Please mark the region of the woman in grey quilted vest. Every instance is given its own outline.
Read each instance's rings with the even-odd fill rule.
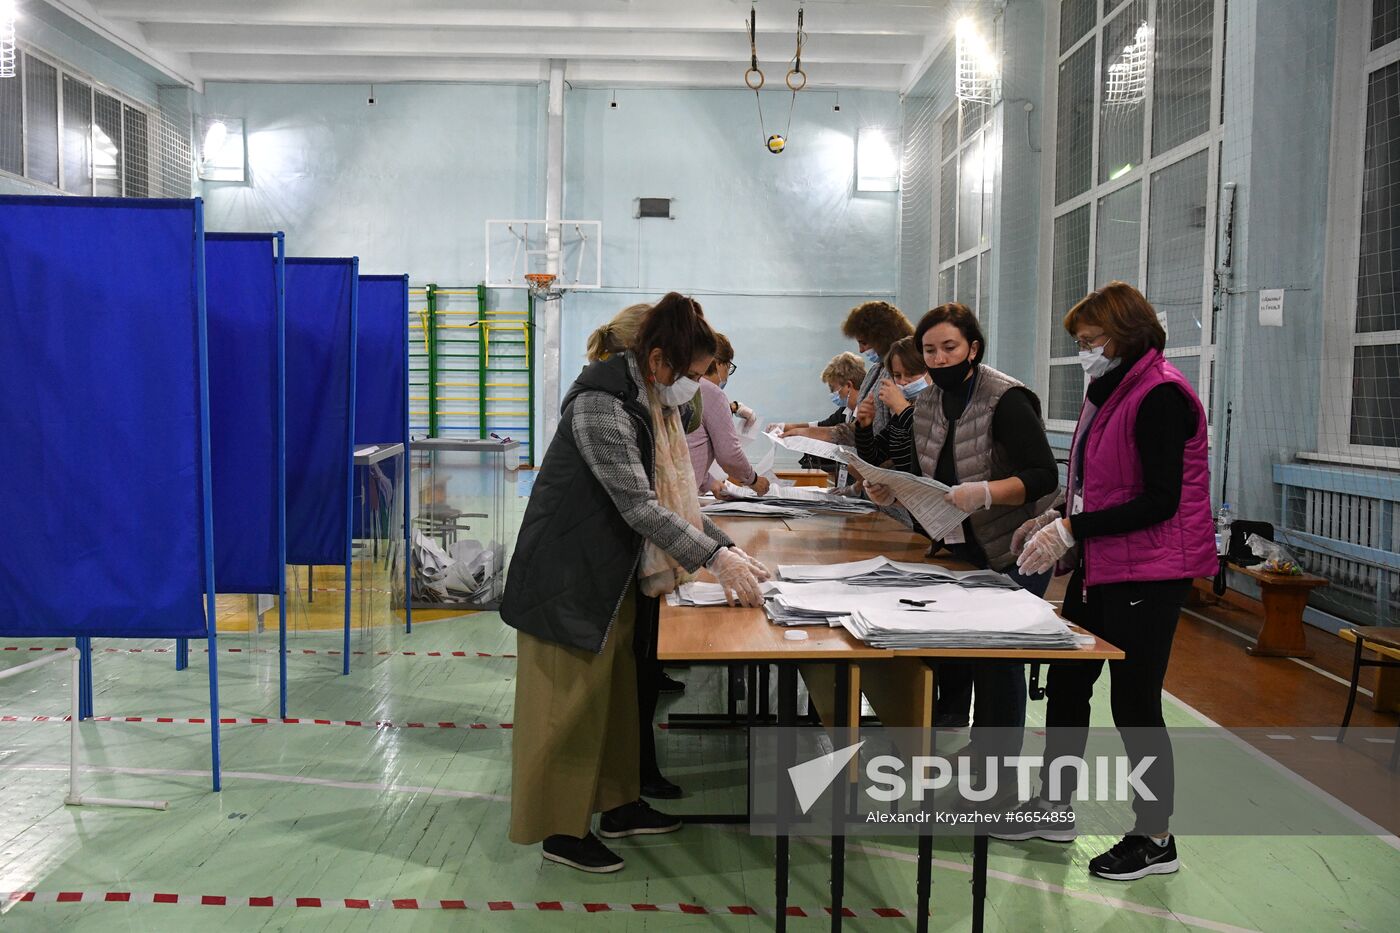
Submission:
[[[1051,575],[1021,575],[1011,552],[1011,538],[1021,523],[1047,509],[1058,490],[1058,469],[1045,434],[1038,399],[1024,384],[982,362],[987,341],[972,310],[953,302],[930,310],[915,328],[914,341],[922,350],[934,385],[917,396],[911,437],[913,470],[952,487],[948,499],[969,515],[957,532],[934,544],[933,550],[946,549],[953,558],[1006,573],[1031,592],[1043,596]],[[1015,730],[1024,725],[1026,694],[1023,666],[1004,662],[975,662],[967,666],[943,665],[939,667],[939,719],[948,725],[966,722],[970,688],[975,688],[977,700],[973,742],[978,754],[1015,754],[1020,745]],[[871,499],[882,505],[895,501],[887,486],[867,486]],[[984,727],[1002,727],[995,733],[983,732]]]

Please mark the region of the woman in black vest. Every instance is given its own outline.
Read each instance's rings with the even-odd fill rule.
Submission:
[[[523,845],[543,841],[544,858],[590,872],[618,871],[624,863],[591,833],[593,813],[602,811],[598,834],[606,838],[672,832],[682,824],[640,801],[637,682],[633,646],[637,590],[654,597],[674,589],[703,566],[718,578],[732,602],[760,606],[759,583],[768,573],[701,514],[678,408],[691,399],[715,355],[716,340],[695,301],[671,292],[649,311],[629,351],[587,366],[566,396],[558,429],[547,450],[522,523],[501,609],[502,619],[518,631],[510,839]]]
[[[947,303],[928,312],[915,329],[914,342],[921,348],[934,385],[917,396],[911,437],[913,470],[951,487],[947,499],[970,515],[960,529],[934,545],[946,549],[953,558],[1005,573],[1038,597],[1044,594],[1051,574],[1020,575],[1010,548],[1013,534],[1024,521],[1041,513],[1058,490],[1058,469],[1045,433],[1037,397],[1020,382],[982,363],[986,342],[975,315],[962,304]],[[972,687],[977,691],[976,727],[1021,728],[1025,721],[1026,689],[1022,664],[985,662],[966,665],[939,665],[939,715],[941,725],[966,723]],[[980,754],[1013,754],[1020,748],[1013,733],[1001,733],[1002,742],[980,741],[975,727],[972,741]],[[872,500],[884,505],[895,501],[887,486],[866,487]]]

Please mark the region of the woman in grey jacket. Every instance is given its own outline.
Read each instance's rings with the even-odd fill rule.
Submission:
[[[587,366],[566,396],[558,429],[546,453],[523,520],[501,610],[502,619],[518,631],[516,698],[513,734],[512,842],[543,842],[544,858],[591,872],[616,872],[624,863],[591,833],[593,813],[602,812],[598,834],[610,838],[675,831],[681,822],[656,811],[639,799],[637,680],[632,646],[637,588],[651,597],[667,592],[705,566],[721,581],[732,601],[760,606],[759,582],[768,573],[700,513],[685,438],[675,411],[691,398],[715,354],[716,340],[695,301],[672,292],[652,307],[629,351]]]

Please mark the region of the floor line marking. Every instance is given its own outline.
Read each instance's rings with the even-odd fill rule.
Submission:
[[[517,655],[513,653],[494,654],[485,652],[464,650],[376,651],[352,650],[351,656],[374,656],[381,657],[396,656],[446,658],[491,659],[516,659]],[[176,649],[163,647],[143,648],[125,648],[103,647],[94,652],[106,654],[174,654]],[[314,649],[289,649],[285,650],[288,656],[305,655],[341,656],[343,652],[337,649],[320,650]],[[262,654],[277,654],[278,648],[254,648],[228,647],[219,650],[225,653]],[[36,646],[25,646],[0,646],[0,651],[67,651],[69,646],[54,647]],[[208,647],[193,650],[197,653],[208,653]]]
[[[513,730],[513,723],[452,722],[448,721],[430,722],[407,721],[398,723],[389,720],[371,721],[346,721],[301,717],[278,718],[272,717],[220,717],[218,721],[221,725],[266,725],[307,726],[311,725],[362,728],[378,730],[395,729]],[[83,721],[98,723],[131,723],[175,725],[209,725],[209,717],[119,716],[100,716]],[[33,716],[2,715],[0,723],[68,723],[71,717],[67,715]]]
[[[1278,771],[1288,780],[1312,792],[1340,813],[1367,830],[1368,834],[1378,839],[1400,852],[1400,838],[1319,786],[1288,768],[1228,729],[1222,726],[1189,704],[1164,689],[1163,695],[1208,726],[1221,730],[1226,739],[1247,753]]]
[[[671,913],[694,915],[749,917],[774,915],[774,908],[745,905],[708,905],[685,902],[676,903],[532,901],[402,898],[334,898],[278,895],[258,896],[201,895],[111,890],[81,891],[31,891],[0,892],[0,904],[132,904],[243,908],[297,908],[365,910],[460,910],[491,913],[535,912],[548,913]],[[844,918],[905,919],[912,915],[907,909],[888,907],[842,907]],[[788,918],[820,919],[830,917],[833,911],[829,906],[816,908],[789,905],[784,912]]]
[[[510,797],[506,795],[432,787],[330,779],[260,772],[237,771],[222,769],[222,778],[295,784],[343,789],[430,795],[459,799],[470,799],[509,803]],[[150,777],[185,777],[210,779],[211,771],[196,769],[171,769],[83,765],[80,771],[89,774],[111,774]],[[6,770],[29,771],[69,771],[68,763],[0,763],[0,773]]]
[[[1093,892],[1074,890],[1054,883],[989,868],[988,878],[1006,882],[1105,906],[1128,911],[1160,919],[1173,920],[1192,926],[1223,933],[1261,933],[1257,930],[1150,906]],[[871,855],[917,863],[917,853],[854,842],[847,847]],[[934,857],[932,866],[971,875],[973,867],[964,863]],[[813,840],[822,845],[829,845],[829,840]]]

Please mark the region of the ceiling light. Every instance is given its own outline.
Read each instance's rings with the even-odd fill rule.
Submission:
[[[999,94],[999,65],[997,58],[979,32],[976,22],[971,17],[963,17],[957,24],[955,35],[957,70],[956,94],[959,99],[987,103],[995,103]]]
[[[16,63],[17,59],[16,40],[17,0],[0,0],[0,78],[16,77]]]

